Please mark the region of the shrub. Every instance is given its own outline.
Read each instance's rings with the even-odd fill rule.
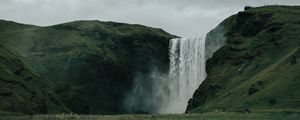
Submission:
[[[257,81],[257,85],[261,86],[262,84],[263,86],[263,81]]]
[[[254,7],[249,6],[245,6],[244,9],[245,11],[250,9]]]
[[[268,103],[271,105],[275,105],[277,102],[278,101],[274,98],[272,98],[268,100]]]
[[[292,56],[291,61],[290,60],[291,64],[296,64],[297,63],[296,58],[296,56]]]
[[[248,95],[252,95],[258,91],[258,88],[254,85],[252,85],[248,90]]]

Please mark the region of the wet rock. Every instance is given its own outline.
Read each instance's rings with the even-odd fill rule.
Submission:
[[[187,108],[185,112],[186,114],[190,112],[188,111],[194,108],[193,105],[193,98],[190,98],[188,102],[188,104]]]

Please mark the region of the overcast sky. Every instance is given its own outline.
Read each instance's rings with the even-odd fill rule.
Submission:
[[[218,25],[223,20],[229,16],[236,13],[241,10],[243,10],[244,5],[258,6],[270,4],[300,5],[300,0],[0,0],[0,19],[9,20],[24,23],[45,26],[77,20],[90,20],[111,21],[120,22],[141,24],[153,27],[163,28],[165,30],[170,33],[184,37],[202,36]]]

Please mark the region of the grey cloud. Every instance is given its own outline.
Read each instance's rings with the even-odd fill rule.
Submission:
[[[149,26],[162,28],[170,33],[185,37],[198,36],[204,36],[207,32],[213,28],[224,19],[230,15],[242,10],[245,5],[260,6],[266,4],[278,4],[295,5],[300,4],[300,0],[221,0],[0,0],[0,19],[12,20],[19,22],[44,26],[46,25],[50,25],[77,20],[96,19],[102,21],[111,21],[142,24]]]

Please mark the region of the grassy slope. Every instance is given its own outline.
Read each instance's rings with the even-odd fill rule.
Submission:
[[[208,60],[207,67],[208,77],[195,93],[191,103],[189,105],[189,111],[198,112],[203,112],[219,110],[220,111],[238,111],[247,108],[253,111],[289,111],[300,112],[300,66],[299,62],[300,54],[300,35],[300,7],[274,6],[254,8],[237,14],[227,19],[227,22],[220,24],[226,27],[227,44],[215,53],[212,59]],[[297,62],[292,64],[294,56]]]
[[[0,21],[1,28],[12,28],[10,29],[4,29],[0,33],[0,43],[10,50],[20,54],[22,61],[27,64],[31,71],[48,80],[54,83],[55,92],[59,95],[61,99],[69,109],[76,113],[95,114],[109,114],[122,112],[122,100],[125,95],[131,88],[136,73],[148,74],[150,70],[156,67],[161,71],[167,72],[169,63],[168,58],[168,40],[176,36],[171,35],[160,29],[137,25],[110,22],[90,21],[77,21],[46,27],[42,27],[26,25],[5,21]]]
[[[44,113],[42,114],[49,113],[56,113],[67,112],[68,110],[62,106],[62,104],[57,98],[49,86],[48,81],[46,81],[30,71],[26,67],[19,59],[19,56],[0,45],[0,86],[0,114],[24,114]]]

